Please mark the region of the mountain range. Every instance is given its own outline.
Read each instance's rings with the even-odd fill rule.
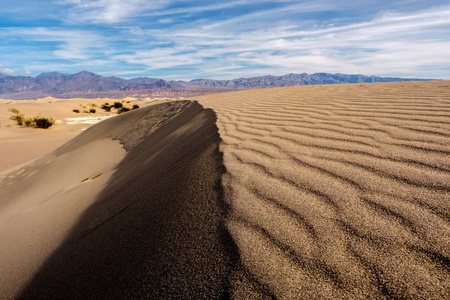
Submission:
[[[266,76],[228,80],[196,79],[189,81],[168,81],[161,79],[144,77],[131,79],[125,79],[113,76],[109,77],[104,77],[88,71],[83,71],[75,74],[68,74],[56,72],[46,72],[35,77],[27,76],[14,76],[0,73],[0,98],[11,99],[29,99],[49,96],[63,98],[81,97],[86,98],[95,98],[99,97],[118,98],[126,96],[143,97],[166,97],[191,96],[219,92],[236,90],[305,85],[352,83],[375,82],[422,81],[427,79],[398,78],[324,73],[306,74],[289,74],[281,76]]]

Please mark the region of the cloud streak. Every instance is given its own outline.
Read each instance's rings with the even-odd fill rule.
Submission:
[[[352,1],[264,1],[239,0],[227,2],[212,1],[205,5],[198,1],[180,1],[166,0],[152,1],[134,0],[126,2],[113,0],[58,0],[58,4],[64,14],[60,26],[44,27],[8,27],[1,30],[0,35],[7,45],[0,48],[0,57],[13,57],[7,62],[11,67],[18,59],[10,52],[6,53],[10,47],[19,47],[21,54],[31,53],[39,58],[17,66],[17,69],[36,71],[45,64],[70,72],[88,69],[105,75],[124,74],[129,77],[136,76],[162,77],[167,79],[224,78],[270,74],[329,72],[358,73],[369,75],[440,78],[450,79],[450,52],[450,39],[447,33],[450,29],[450,6],[443,1],[431,1],[426,5],[421,1],[410,1],[407,7],[400,1],[393,3],[386,1],[367,1],[366,6],[355,6]]]

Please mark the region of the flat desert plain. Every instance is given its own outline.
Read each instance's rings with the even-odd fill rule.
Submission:
[[[95,101],[82,99],[23,101],[0,101],[0,294],[2,299],[385,299],[450,299],[450,81],[309,86],[253,90],[208,95],[186,100],[131,100],[143,108],[112,117],[106,113],[98,114],[106,118],[95,125],[67,119],[73,117],[93,117],[87,114],[75,115],[71,109]],[[29,115],[47,115],[61,121],[49,130],[18,127],[8,120],[12,106]]]

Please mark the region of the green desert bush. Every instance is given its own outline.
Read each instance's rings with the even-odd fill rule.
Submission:
[[[20,111],[18,109],[14,108],[9,108],[9,111],[15,114],[20,114]]]
[[[34,122],[36,125],[36,127],[46,129],[50,127],[54,124],[54,120],[51,118],[44,117],[40,116],[34,118]]]
[[[15,114],[17,115],[13,115],[12,118],[14,120],[18,123],[17,124],[21,126],[24,125],[25,118],[23,114]]]
[[[21,126],[25,125],[26,127],[30,127],[34,125],[39,128],[43,128],[46,129],[52,126],[55,122],[52,118],[48,118],[40,116],[33,118],[25,118],[24,114],[20,113],[20,111],[12,107],[9,111],[13,112],[15,114],[10,117],[17,122],[17,124]]]
[[[18,125],[22,126],[24,123],[24,119],[25,121],[24,115],[17,109],[15,108],[11,108],[8,110],[14,114],[11,117],[12,120],[16,121]]]
[[[24,120],[24,124],[26,127],[30,127],[35,124],[35,122],[33,118],[27,118]]]
[[[106,102],[102,104],[101,107],[103,109],[108,112],[111,111],[111,105],[107,102]]]
[[[123,107],[123,104],[120,102],[116,102],[118,101],[114,102],[114,103],[113,107],[117,109],[119,109]]]
[[[96,113],[96,109],[92,108],[88,111],[91,113]]]
[[[80,110],[78,109],[73,109],[73,112],[78,113],[80,113]]]
[[[131,108],[126,107],[122,106],[124,107],[119,108],[117,111],[118,114],[120,114],[131,110]]]
[[[139,105],[135,104],[134,104],[132,108],[133,110],[136,109],[140,108]]]

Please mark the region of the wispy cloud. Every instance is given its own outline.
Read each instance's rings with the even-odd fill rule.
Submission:
[[[140,15],[143,11],[159,9],[164,7],[171,1],[167,0],[154,0],[150,1],[144,0],[129,0],[125,1],[119,0],[60,0],[58,3],[69,6],[68,17],[71,21],[78,23],[81,22],[103,23],[110,24],[125,21],[137,15]]]
[[[39,46],[46,42],[48,52],[42,52],[46,53],[47,59],[59,59],[68,60],[72,59],[77,60],[84,60],[93,59],[95,53],[103,50],[105,46],[105,41],[107,38],[92,32],[80,30],[75,30],[55,28],[27,28],[16,27],[12,28],[6,28],[0,31],[0,36],[5,38],[14,39],[18,36],[26,40],[30,43],[35,42],[37,47],[43,49]],[[43,60],[44,57],[38,58]]]
[[[262,26],[258,29],[239,28],[242,17],[185,29],[148,30],[139,33],[152,40],[164,39],[171,47],[154,49],[146,51],[140,50],[130,54],[117,56],[113,58],[135,64],[140,64],[150,69],[171,68],[179,66],[196,65],[198,69],[206,69],[213,64],[231,65],[230,69],[243,67],[271,70],[278,73],[295,72],[315,72],[319,71],[368,73],[378,75],[412,75],[418,70],[424,71],[428,69],[427,76],[445,75],[438,72],[450,59],[449,47],[450,41],[443,33],[450,25],[450,7],[441,7],[427,11],[407,14],[393,13],[384,13],[369,21],[349,25],[325,27],[303,30],[296,26],[282,26],[274,27]],[[269,11],[264,11],[259,14],[269,13]]]
[[[58,70],[77,71],[87,69],[107,75],[122,74],[129,76],[147,76],[180,79],[191,79],[197,77],[224,78],[270,74],[327,72],[356,73],[371,75],[442,78],[450,78],[450,36],[450,6],[444,1],[421,1],[411,0],[387,1],[368,1],[363,5],[354,5],[354,1],[308,0],[264,0],[256,2],[252,0],[212,1],[205,5],[202,1],[186,0],[131,0],[126,2],[117,0],[55,0],[55,10],[59,10],[60,26],[46,26],[42,20],[36,21],[39,26],[8,26],[0,29],[0,56],[10,69],[38,72],[40,67],[53,67]],[[13,11],[10,4],[8,10]]]
[[[2,69],[4,68],[0,69],[0,73],[1,73],[9,75],[13,75],[15,73],[14,70],[6,68]]]

